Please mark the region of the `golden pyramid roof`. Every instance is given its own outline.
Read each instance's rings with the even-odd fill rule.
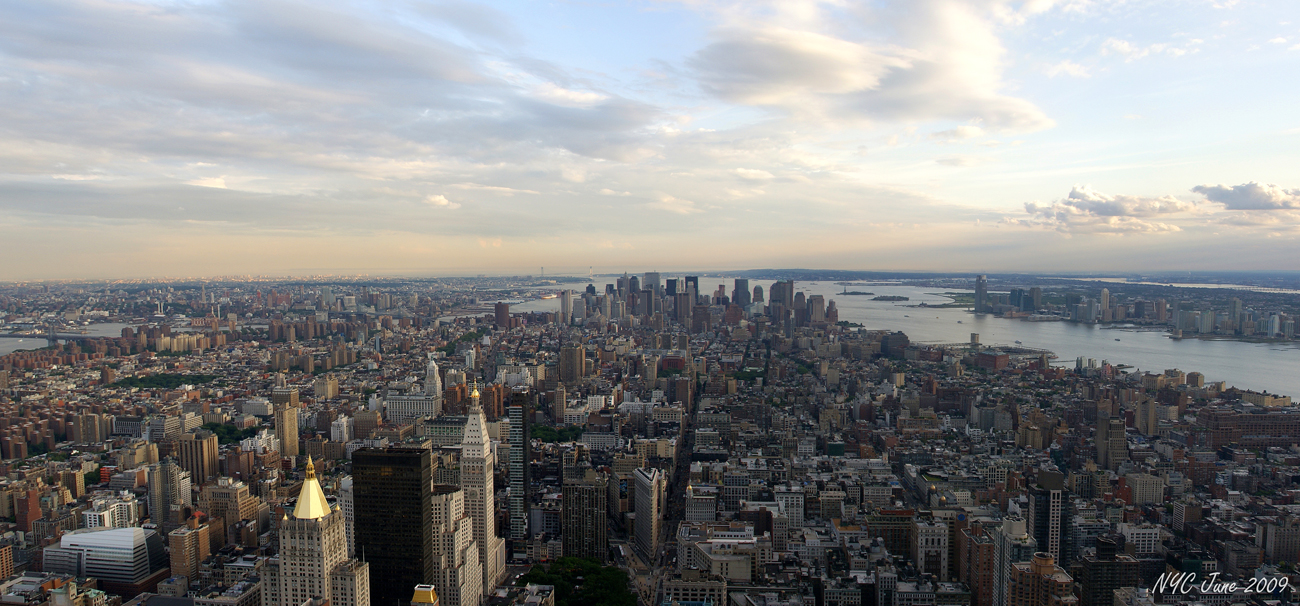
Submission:
[[[321,486],[315,475],[314,463],[309,455],[306,467],[306,478],[303,483],[294,512],[294,518],[299,519],[319,519],[331,513],[331,509]]]
[[[439,600],[435,589],[433,585],[421,584],[416,586],[412,600],[412,604],[438,604]]]

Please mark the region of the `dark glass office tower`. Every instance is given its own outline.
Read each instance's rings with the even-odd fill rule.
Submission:
[[[432,560],[433,530],[430,520],[432,504],[432,456],[428,449],[391,447],[380,449],[360,449],[353,454],[352,473],[354,492],[354,530],[357,556],[370,564],[371,605],[376,606],[403,606],[409,604],[415,585],[432,583],[434,564]]]

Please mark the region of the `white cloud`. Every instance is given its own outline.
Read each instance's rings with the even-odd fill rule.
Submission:
[[[775,178],[769,171],[755,169],[737,168],[732,172],[743,179],[752,180],[769,180]]]
[[[982,128],[972,125],[963,125],[952,129],[936,132],[929,135],[930,139],[940,140],[945,142],[949,142],[968,139],[982,136],[986,133]]]
[[[224,177],[211,177],[209,178],[201,178],[188,181],[185,184],[203,187],[222,189],[226,189],[227,185]]]
[[[456,183],[451,186],[459,189],[483,191],[501,194],[507,196],[512,196],[516,194],[528,194],[539,195],[538,191],[526,189],[520,189],[503,186],[493,186],[474,183]]]
[[[532,94],[537,97],[546,101],[560,105],[575,107],[588,107],[609,99],[609,95],[590,91],[582,91],[563,88],[549,82],[538,85],[532,89]]]
[[[1062,74],[1080,78],[1087,78],[1091,76],[1088,68],[1080,64],[1066,60],[1046,68],[1046,73],[1051,77],[1055,77]]]
[[[453,202],[441,194],[427,196],[424,201],[427,205],[450,209],[456,209],[461,207],[460,203]]]
[[[1146,46],[1136,45],[1131,42],[1112,37],[1103,42],[1101,46],[1101,55],[1118,55],[1123,57],[1126,62],[1131,62],[1155,55],[1164,55],[1172,57],[1179,57],[1199,51],[1198,46],[1204,42],[1200,39],[1191,39],[1180,45],[1176,45],[1168,43],[1154,43]]]
[[[788,4],[780,2],[771,14],[735,16],[728,13],[727,25],[713,32],[713,42],[697,52],[688,62],[705,91],[732,103],[776,109],[799,121],[844,121],[979,120],[988,128],[1015,131],[1033,131],[1050,127],[1054,123],[1029,101],[1004,94],[1002,76],[1005,51],[998,37],[999,22],[1020,22],[1019,18],[1007,18],[1007,3],[971,4],[939,0],[911,0],[905,12],[876,6],[856,7],[846,14],[830,15],[832,4],[802,3],[799,18],[790,17]],[[1024,4],[1014,15],[1025,16],[1048,9],[1052,2],[1035,2]],[[845,36],[858,25],[867,25],[875,36]]]
[[[1208,200],[1222,204],[1229,210],[1267,210],[1300,209],[1300,189],[1285,189],[1273,184],[1262,184],[1255,182],[1231,186],[1217,185],[1202,185],[1193,187],[1191,191],[1203,195]]]
[[[657,201],[649,204],[649,207],[678,214],[686,215],[704,212],[695,206],[695,202],[688,200],[678,198],[665,194],[659,196]]]
[[[937,159],[935,162],[941,165],[955,167],[972,167],[981,165],[992,161],[986,158],[971,156],[955,156]]]

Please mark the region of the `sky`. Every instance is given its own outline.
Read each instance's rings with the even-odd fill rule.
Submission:
[[[0,5],[0,280],[335,274],[515,274],[782,267],[993,272],[1008,271],[1294,270],[1300,249],[1300,6],[1295,0],[875,0],[375,2],[38,0]]]

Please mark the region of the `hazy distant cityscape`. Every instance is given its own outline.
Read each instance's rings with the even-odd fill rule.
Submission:
[[[1291,501],[1300,491],[1300,413],[1287,394],[1215,375],[1297,363],[1294,291],[1243,277],[1195,287],[1160,281],[985,275],[904,275],[757,269],[725,276],[648,272],[603,276],[206,280],[16,283],[0,286],[0,455],[8,478],[1,482],[0,590],[7,601],[197,605],[369,604],[926,605],[984,606],[1286,600],[1300,554],[1300,525]],[[1170,571],[1271,582],[1270,591],[1170,590]],[[1185,358],[1205,366],[1158,365],[1192,339],[1232,348],[1246,369],[1190,349]],[[1145,339],[1130,359],[1057,355],[1056,348],[1123,346],[1123,339]],[[1048,332],[1055,325],[1088,332]]]

